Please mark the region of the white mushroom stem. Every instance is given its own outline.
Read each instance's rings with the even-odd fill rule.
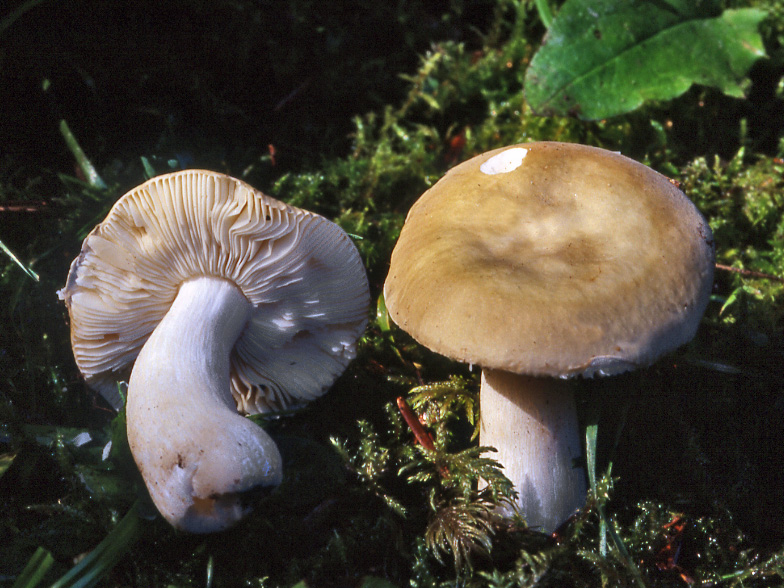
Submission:
[[[504,473],[513,483],[518,493],[518,505],[529,526],[550,533],[585,503],[586,481],[583,469],[576,464],[582,452],[574,395],[568,382],[549,378],[536,378],[497,370],[483,369],[480,394],[481,408],[480,443],[484,446],[494,446],[499,453],[490,455],[504,466]]]
[[[135,363],[129,382],[127,408],[128,438],[133,455],[155,504],[163,516],[175,527],[194,532],[211,532],[228,528],[249,511],[243,500],[243,493],[260,486],[278,485],[281,480],[281,456],[274,442],[264,430],[238,413],[230,392],[230,353],[250,317],[251,305],[235,285],[223,279],[203,277],[183,282],[170,309],[146,342]]]

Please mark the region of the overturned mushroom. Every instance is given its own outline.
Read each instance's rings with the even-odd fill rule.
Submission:
[[[453,359],[482,366],[480,441],[498,449],[498,458],[519,493],[519,505],[530,524],[551,531],[584,502],[586,481],[579,463],[581,448],[573,388],[563,379],[575,376],[611,375],[651,364],[659,357],[692,339],[710,295],[714,256],[711,229],[692,203],[668,179],[643,165],[618,154],[587,146],[546,142],[512,146],[482,154],[453,168],[415,203],[409,213],[394,251],[384,291],[386,304],[394,321],[422,344]]]
[[[355,355],[355,343],[366,323],[369,294],[364,267],[350,238],[336,225],[315,214],[287,206],[224,174],[190,170],[156,177],[126,194],[86,239],[59,297],[65,300],[71,319],[71,338],[76,362],[87,381],[118,409],[121,404],[116,382],[130,377],[127,394],[128,439],[135,459],[160,514],[176,527],[195,532],[210,532],[228,528],[248,512],[243,496],[254,488],[279,484],[282,474],[280,453],[269,435],[239,412],[252,414],[304,403],[324,393]]]

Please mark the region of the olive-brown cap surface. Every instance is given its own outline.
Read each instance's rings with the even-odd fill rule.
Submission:
[[[678,188],[664,176],[620,154],[581,145],[547,142],[516,145],[482,154],[453,168],[411,207],[392,257],[384,297],[392,319],[422,344],[453,359],[486,367],[539,376],[567,376],[617,373],[652,363],[661,355],[692,339],[710,295],[714,262],[712,233],[704,218]]]

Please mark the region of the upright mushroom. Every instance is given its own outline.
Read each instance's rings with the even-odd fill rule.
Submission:
[[[692,339],[709,298],[714,262],[713,240],[709,226],[691,202],[669,179],[630,159],[605,150],[573,144],[543,142],[506,147],[482,154],[453,168],[412,206],[393,254],[384,294],[392,320],[425,346],[448,357],[482,366],[480,443],[498,448],[498,458],[519,493],[519,505],[530,525],[551,531],[583,504],[586,485],[584,471],[575,464],[582,453],[573,390],[564,379],[576,376],[611,375],[652,364],[657,358]]]
[[[131,450],[157,508],[173,526],[193,532],[210,532],[228,528],[249,511],[242,496],[255,487],[279,484],[282,474],[281,457],[269,434],[239,413],[256,413],[306,402],[324,393],[355,355],[355,343],[365,327],[369,300],[367,279],[359,254],[348,236],[336,225],[315,214],[285,205],[226,175],[206,171],[191,170],[155,177],[123,196],[85,240],[80,254],[73,262],[65,288],[59,292],[70,313],[72,345],[77,365],[89,383],[117,408],[121,405],[116,382],[130,378],[127,393],[127,428]]]

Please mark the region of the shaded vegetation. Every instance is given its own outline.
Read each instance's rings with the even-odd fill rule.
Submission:
[[[729,8],[755,6],[768,15],[759,28],[767,56],[752,67],[743,99],[697,85],[670,102],[653,102],[623,116],[596,121],[534,116],[523,95],[524,74],[545,33],[540,2],[503,0],[408,3],[217,1],[79,1],[15,3],[21,14],[0,35],[0,269],[0,585],[24,587],[57,580],[109,535],[122,550],[117,564],[101,571],[104,585],[126,586],[775,586],[784,583],[784,218],[784,9],[777,1],[727,2]],[[295,414],[257,417],[282,448],[285,481],[236,528],[216,536],[191,536],[173,531],[152,511],[124,439],[124,421],[83,385],[71,356],[66,312],[56,296],[84,237],[120,195],[152,174],[185,167],[205,167],[232,174],[284,201],[325,214],[353,235],[368,269],[374,299],[379,297],[392,249],[409,206],[452,165],[490,148],[533,140],[575,141],[619,150],[675,178],[709,219],[716,241],[718,269],[712,302],[695,341],[651,368],[611,379],[586,381],[579,407],[584,418],[598,422],[596,486],[585,507],[553,537],[496,515],[492,506],[510,497],[511,489],[486,448],[476,448],[478,375],[420,347],[387,320],[382,300],[360,347],[360,355],[327,395]],[[417,444],[394,402],[404,396],[432,437],[432,450]],[[60,132],[63,119],[106,186],[91,181]],[[61,585],[94,585],[81,576]],[[88,558],[84,574],[97,570]]]

